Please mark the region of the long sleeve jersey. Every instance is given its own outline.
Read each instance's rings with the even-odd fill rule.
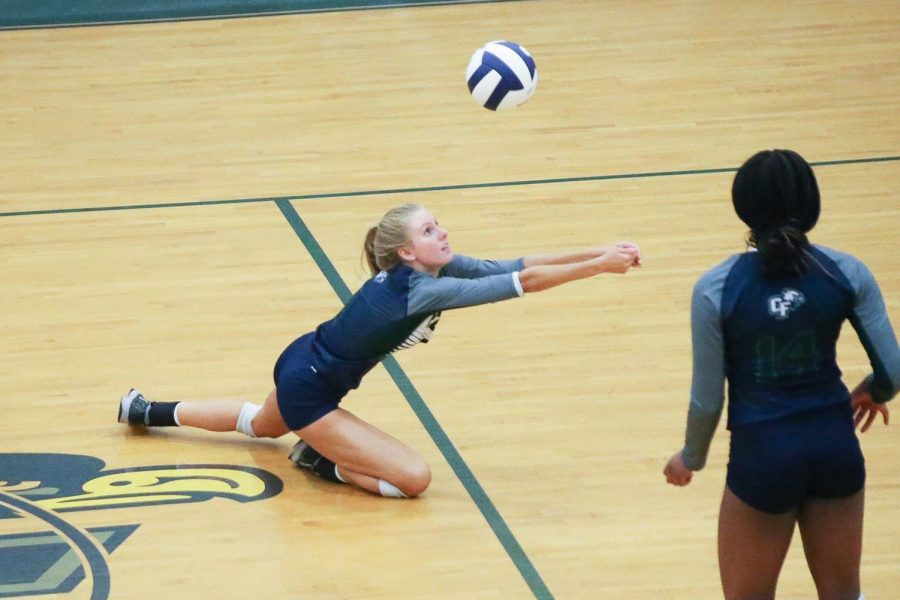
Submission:
[[[517,272],[524,268],[523,259],[504,261],[481,260],[456,254],[436,277],[413,269],[402,263],[387,271],[382,271],[363,284],[336,316],[316,329],[312,346],[315,357],[314,366],[317,372],[334,387],[344,392],[358,387],[362,377],[389,353],[423,342],[428,342],[434,331],[442,311],[510,299],[523,295]]]
[[[753,251],[733,256],[704,274],[694,287],[691,310],[693,373],[685,446],[681,454],[686,466],[696,471],[705,465],[709,446],[723,409],[725,380],[728,384],[728,428],[785,417],[798,412],[849,401],[849,391],[843,383],[836,359],[836,346],[842,323],[848,319],[858,335],[874,371],[867,379],[875,401],[884,402],[895,396],[900,386],[900,350],[879,288],[871,272],[856,258],[826,247],[810,246],[811,266],[804,275],[785,278],[767,278],[761,274],[758,252]]]

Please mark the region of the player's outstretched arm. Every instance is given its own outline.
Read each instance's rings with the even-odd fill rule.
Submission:
[[[569,264],[587,261],[594,258],[598,258],[611,251],[617,248],[633,248],[637,250],[637,260],[633,266],[640,266],[640,250],[636,244],[629,242],[620,242],[612,246],[603,246],[587,248],[559,253],[534,254],[523,258],[525,267],[544,265]]]
[[[615,246],[601,255],[577,262],[558,264],[537,264],[530,267],[526,261],[526,267],[519,274],[519,280],[524,293],[531,293],[545,290],[569,282],[594,276],[603,273],[626,273],[630,268],[639,264],[640,256],[639,251],[636,246]]]

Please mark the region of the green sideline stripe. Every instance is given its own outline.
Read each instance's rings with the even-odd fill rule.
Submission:
[[[522,1],[518,0],[180,0],[176,2],[169,0],[80,0],[76,2],[69,0],[0,0],[0,30],[89,26],[259,17],[298,14],[458,4]]]
[[[712,174],[737,171],[737,167],[718,168],[602,175],[577,177],[461,184],[436,186],[326,193],[276,197],[177,202],[112,206],[108,206],[0,212],[0,217],[8,217],[131,210],[236,204],[245,204],[294,200],[307,200],[395,194],[407,194],[471,189],[570,183],[596,181]],[[900,161],[900,156],[879,157],[825,161],[810,163],[816,167]]]
[[[490,499],[443,429],[394,357],[389,355],[383,362],[386,369],[446,460],[450,465],[538,600],[553,599],[551,593]],[[352,293],[288,199],[278,199],[277,205],[342,302],[346,304]]]

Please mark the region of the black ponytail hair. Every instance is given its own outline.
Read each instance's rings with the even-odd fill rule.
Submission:
[[[759,251],[764,275],[771,277],[796,276],[807,271],[809,263],[809,240],[805,234],[815,226],[820,213],[820,196],[815,176],[809,164],[796,151],[775,149],[759,152],[746,161],[737,172],[732,187],[732,197],[734,208],[739,218],[750,227],[748,243]]]

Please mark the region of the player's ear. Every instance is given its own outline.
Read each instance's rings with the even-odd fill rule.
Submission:
[[[405,246],[398,248],[397,253],[401,260],[408,262],[413,262],[416,258],[415,254],[410,246]]]

